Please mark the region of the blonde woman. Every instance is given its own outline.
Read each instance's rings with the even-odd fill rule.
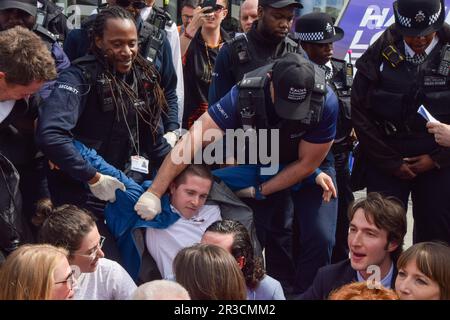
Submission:
[[[73,295],[73,289],[74,283],[73,272],[67,259],[68,252],[64,249],[45,244],[40,245],[23,245],[11,253],[8,257],[0,270],[0,300],[59,300],[70,299]]]

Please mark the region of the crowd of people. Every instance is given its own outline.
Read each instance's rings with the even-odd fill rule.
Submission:
[[[333,43],[342,39],[345,33],[328,13],[314,12],[295,17],[302,4],[297,0],[244,0],[239,9],[240,29],[229,32],[229,0],[205,1],[185,0],[181,8],[181,24],[178,28],[168,13],[154,5],[155,0],[109,0],[84,20],[80,28],[70,30],[63,12],[50,0],[0,0],[0,300],[76,299],[81,300],[288,300],[450,300],[450,211],[445,199],[450,199],[450,131],[450,57],[450,27],[445,21],[444,0],[398,0],[393,3],[395,20],[356,62],[356,75],[352,63],[333,57]],[[403,250],[407,230],[406,213],[410,195],[413,203],[413,246]],[[434,118],[426,120],[416,111],[423,105]],[[367,196],[355,201],[353,191],[367,188]]]

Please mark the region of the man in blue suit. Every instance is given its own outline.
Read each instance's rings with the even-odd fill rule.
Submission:
[[[377,193],[369,193],[366,198],[355,203],[349,213],[349,219],[350,223],[348,237],[349,254],[350,258],[341,262],[323,267],[318,272],[310,288],[297,298],[301,300],[325,300],[333,290],[354,281],[367,281],[374,284],[379,283],[387,288],[393,288],[397,272],[395,265],[398,258],[402,251],[403,241],[406,231],[406,212],[400,202],[391,197],[386,198]]]

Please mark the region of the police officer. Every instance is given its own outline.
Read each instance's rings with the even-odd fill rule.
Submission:
[[[427,132],[426,121],[417,113],[419,106],[424,105],[433,116],[443,123],[450,123],[450,110],[448,103],[450,96],[449,76],[450,56],[450,26],[444,22],[445,16],[445,4],[443,0],[399,0],[393,3],[395,21],[365,53],[356,63],[357,71],[352,90],[352,119],[360,144],[366,167],[363,177],[368,192],[377,191],[398,197],[406,207],[408,203],[408,196],[412,194],[414,223],[413,242],[437,240],[450,242],[450,211],[449,207],[450,191],[450,149],[436,145],[433,135]]]
[[[63,13],[63,9],[55,4],[50,0],[38,0],[37,3],[38,12],[37,13],[37,23],[45,28],[58,37],[58,42],[62,44],[64,41],[69,31],[66,17]]]
[[[280,147],[280,162],[288,165],[274,177],[267,182],[247,190],[250,197],[260,200],[284,190],[293,200],[294,209],[298,212],[303,204],[297,201],[298,192],[290,193],[289,187],[308,176],[319,166],[331,146],[334,137],[337,111],[333,104],[323,104],[323,98],[325,87],[325,80],[316,79],[314,66],[298,54],[290,53],[273,64],[259,68],[247,74],[247,80],[245,78],[217,103],[210,106],[207,112],[199,118],[202,132],[212,128],[221,129],[222,133],[227,129],[236,129],[242,127],[261,129],[279,129],[280,139],[273,142]],[[198,151],[201,134],[194,125],[189,134],[176,145],[171,156],[167,157],[152,186],[141,198],[135,208],[142,217],[150,218],[159,211],[159,199],[175,176],[181,171],[185,164],[173,164],[181,162],[174,157],[191,142],[193,154]],[[276,202],[281,199],[275,195],[274,205],[283,206],[284,202]],[[275,98],[275,103],[270,99],[272,91]],[[273,236],[285,236],[285,234],[278,233]],[[263,200],[258,210],[266,203]],[[314,88],[322,91],[313,93]],[[259,212],[268,214],[268,210]],[[245,101],[252,103],[246,105]],[[262,100],[255,97],[262,97]]]
[[[71,141],[75,138],[97,151],[106,161],[139,181],[148,178],[171,148],[162,137],[161,114],[167,106],[160,84],[160,77],[155,68],[138,53],[138,39],[136,26],[130,13],[121,7],[109,7],[98,14],[93,25],[92,56],[86,56],[66,70],[57,78],[56,88],[40,108],[37,129],[37,142],[51,161],[59,170],[52,170],[49,174],[49,186],[53,202],[57,205],[69,203],[88,208],[101,217],[105,202],[100,202],[92,196],[105,201],[115,201],[115,189],[124,189],[123,184],[113,177],[102,175],[86,162],[74,148]],[[101,233],[108,233],[106,226],[100,223]]]
[[[153,24],[143,20],[140,16],[140,12],[145,6],[145,2],[141,1],[120,0],[116,1],[117,5],[125,8],[133,14],[138,28],[138,37],[140,53],[148,59],[156,68],[161,76],[161,85],[164,90],[164,95],[169,107],[167,111],[163,114],[163,122],[166,140],[172,145],[177,141],[179,134],[178,130],[180,126],[179,115],[179,104],[177,94],[178,81],[173,62],[171,49],[164,28],[167,21],[160,16],[156,17],[159,23]],[[81,29],[75,29],[70,32],[63,48],[72,61],[83,56],[89,52],[89,34],[96,16],[97,15],[93,15],[83,22]]]
[[[5,1],[0,1],[0,30],[6,30],[18,25],[25,27],[35,32],[47,45],[55,61],[58,73],[64,69],[69,67],[70,63],[67,57],[64,53],[61,47],[57,42],[57,37],[40,25],[36,23],[37,11],[37,7],[36,0],[7,0]],[[45,99],[51,92],[51,83],[46,83],[40,90],[38,96]]]
[[[251,29],[247,34],[238,36],[230,42],[224,44],[217,56],[208,95],[209,106],[216,103],[237,83],[242,79],[243,75],[266,64],[286,52],[296,52],[298,44],[287,36],[294,17],[294,10],[303,6],[296,0],[259,0],[258,5],[258,20],[252,25]],[[294,272],[294,267],[292,259],[292,233],[293,205],[288,191],[282,191],[272,195],[266,201],[248,201],[254,211],[259,240],[265,248],[266,260],[266,268],[269,274],[281,282],[286,293],[289,292]]]
[[[23,209],[26,204],[22,202],[21,191],[24,182],[30,184],[31,180],[26,176],[19,180],[18,168],[29,166],[33,162],[36,149],[28,143],[31,139],[23,141],[23,136],[32,135],[34,118],[30,109],[23,100],[36,91],[46,82],[56,77],[56,68],[50,53],[40,38],[32,32],[22,27],[18,26],[7,30],[0,32],[0,265],[2,259],[2,255],[6,255],[22,244],[33,240],[29,232],[29,223],[31,219]],[[27,133],[22,130],[18,130],[13,124],[21,123],[20,129],[27,128]],[[39,192],[33,183],[34,195]],[[17,99],[23,103],[16,103]],[[31,201],[27,197],[24,201]]]
[[[348,206],[354,199],[350,184],[350,176],[348,164],[349,154],[352,149],[353,143],[351,135],[352,126],[350,116],[350,93],[353,70],[352,65],[333,57],[333,43],[344,37],[344,32],[341,28],[334,26],[332,18],[328,13],[314,12],[302,16],[296,21],[295,29],[304,51],[309,59],[320,67],[325,70],[328,83],[338,97],[339,103],[339,110],[336,135],[331,152],[327,157],[331,160],[321,164],[321,169],[325,171],[327,167],[332,167],[333,161],[332,154],[334,158],[338,191],[336,241],[333,250],[332,261],[337,262],[348,258],[347,234],[349,225],[347,215]],[[323,216],[333,220],[336,214],[330,206],[319,209],[329,211]],[[329,255],[327,261],[329,264]]]

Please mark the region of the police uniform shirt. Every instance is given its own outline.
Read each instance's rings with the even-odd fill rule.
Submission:
[[[310,143],[321,144],[329,142],[334,139],[336,132],[336,126],[338,110],[338,101],[336,96],[330,88],[328,88],[321,120],[318,125],[309,129],[303,134],[302,139]],[[229,93],[208,109],[208,112],[214,121],[222,130],[239,128],[240,124],[240,117],[237,106],[239,92],[237,86],[234,86]],[[276,116],[273,104],[268,102],[267,112],[269,112],[269,119],[273,118],[270,115]],[[271,101],[270,97],[267,101]]]

